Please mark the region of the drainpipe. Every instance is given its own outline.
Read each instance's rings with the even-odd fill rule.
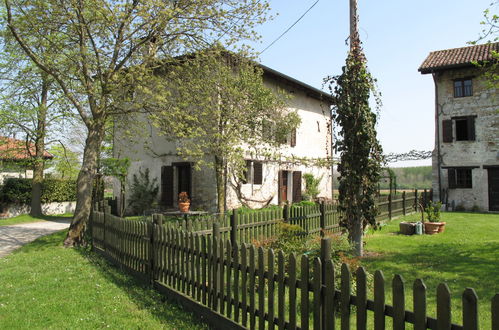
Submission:
[[[438,184],[439,198],[440,202],[443,202],[442,195],[441,169],[441,161],[440,138],[440,131],[439,110],[438,93],[437,76],[437,72],[432,72],[432,75],[435,87],[435,137],[437,149],[437,154]]]

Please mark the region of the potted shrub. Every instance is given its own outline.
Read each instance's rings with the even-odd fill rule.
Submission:
[[[190,200],[188,195],[187,192],[180,192],[178,196],[178,203],[179,209],[180,211],[185,213],[189,211],[190,204]]]
[[[441,202],[436,203],[430,202],[424,210],[428,221],[424,222],[425,234],[433,234],[440,233],[444,231],[446,222],[440,222],[440,216]]]

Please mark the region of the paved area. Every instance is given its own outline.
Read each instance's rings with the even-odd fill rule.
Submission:
[[[43,236],[68,228],[70,222],[69,218],[64,220],[48,221],[44,221],[6,226],[0,226],[0,258],[4,257],[23,245],[32,241],[39,237]]]

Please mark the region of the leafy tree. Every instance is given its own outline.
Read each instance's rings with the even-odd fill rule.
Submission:
[[[245,166],[244,158],[250,154],[263,155],[271,153],[281,145],[282,138],[298,125],[299,119],[295,112],[286,111],[284,99],[263,84],[262,71],[253,63],[242,56],[228,53],[218,47],[214,47],[186,59],[182,62],[168,67],[162,76],[166,90],[173,91],[163,102],[151,105],[151,117],[154,125],[158,127],[161,133],[169,139],[182,141],[177,148],[177,153],[188,159],[196,161],[198,167],[205,165],[213,167],[216,174],[218,205],[218,212],[223,213],[225,209],[225,188],[227,184],[227,167],[238,174],[239,178],[243,178]],[[264,126],[273,127],[273,134],[266,134]]]
[[[79,154],[75,152],[61,144],[57,144],[50,147],[49,152],[55,157],[47,163],[50,169],[51,167],[56,172],[52,175],[57,178],[64,179],[76,179],[81,165],[79,158]]]
[[[368,224],[377,228],[375,217],[378,213],[375,204],[378,183],[382,169],[382,148],[376,136],[376,127],[377,115],[371,111],[369,100],[371,92],[375,86],[375,81],[367,70],[366,62],[357,33],[355,33],[347,59],[341,75],[327,78],[334,99],[333,118],[339,132],[334,146],[340,154],[340,161],[338,165],[339,176],[339,198],[340,224],[348,230],[349,240],[354,245],[355,253],[361,257],[363,250],[363,231]],[[381,105],[380,97],[376,97],[377,105]]]
[[[499,41],[499,16],[495,12],[499,6],[499,0],[494,0],[490,5],[483,13],[483,19],[480,23],[483,27],[478,39],[469,43],[473,45],[484,41],[491,42],[495,42]],[[493,50],[491,53],[493,60],[486,63],[473,63],[477,66],[483,69],[486,80],[489,88],[499,88],[499,52]]]
[[[107,124],[114,114],[123,113],[123,106],[116,103],[117,96],[134,85],[141,85],[144,93],[150,92],[150,85],[146,83],[152,75],[158,57],[167,58],[203,47],[219,40],[227,44],[233,44],[241,39],[256,37],[253,27],[266,19],[268,4],[260,0],[186,0],[176,1],[154,0],[141,1],[135,0],[83,0],[79,1],[59,0],[42,0],[16,1],[4,0],[8,28],[13,37],[35,65],[52,78],[87,127],[87,134],[82,166],[78,179],[77,204],[74,216],[65,242],[66,246],[82,243],[84,230],[91,208],[92,185],[98,166],[98,157]],[[41,43],[48,45],[49,52],[40,52],[36,46]]]
[[[59,93],[55,89],[51,78],[33,64],[12,37],[6,30],[5,21],[0,21],[1,26],[0,77],[3,86],[0,90],[0,127],[11,133],[20,133],[26,142],[26,148],[28,155],[25,165],[33,170],[33,175],[31,197],[31,216],[42,216],[41,203],[42,184],[44,172],[45,147],[54,136],[49,129],[58,126],[67,115],[67,111]],[[44,46],[40,44],[35,46],[39,51],[44,52]]]

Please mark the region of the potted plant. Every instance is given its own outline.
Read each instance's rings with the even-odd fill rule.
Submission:
[[[189,212],[190,202],[189,196],[188,196],[187,192],[180,192],[178,196],[178,202],[179,210],[184,213]]]
[[[441,202],[433,203],[435,202],[430,202],[425,209],[426,217],[429,222],[424,222],[425,234],[433,234],[440,233],[444,231],[446,222],[440,222],[440,216]]]

